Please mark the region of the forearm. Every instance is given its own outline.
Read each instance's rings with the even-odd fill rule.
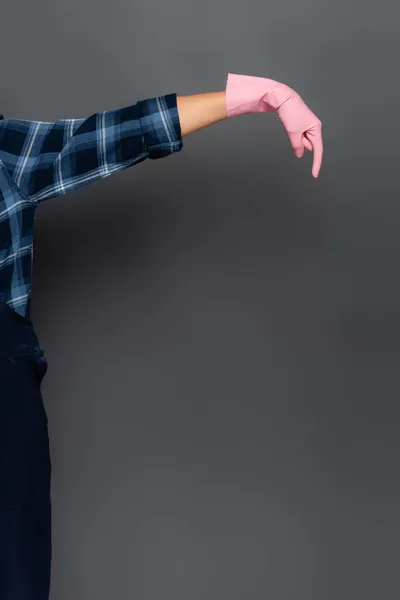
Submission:
[[[225,92],[216,92],[187,96],[181,96],[177,98],[177,104],[181,128],[182,137],[223,120],[227,118],[226,101],[226,96]]]

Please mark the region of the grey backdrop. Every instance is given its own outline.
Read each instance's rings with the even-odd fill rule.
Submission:
[[[398,20],[395,3],[335,0],[262,0],[115,2],[35,0],[9,4],[2,12],[2,112],[7,116],[47,120],[83,116],[163,93],[189,94],[223,89],[228,71],[281,79],[299,91],[324,122],[326,153],[321,179],[312,180],[310,159],[294,160],[283,130],[273,115],[248,116],[224,122],[187,138],[182,154],[142,165],[41,207],[37,222],[34,298],[34,319],[51,367],[43,389],[49,417],[53,462],[54,535],[53,600],[136,598],[142,600],[247,600],[394,599],[399,597],[399,458],[400,242]]]

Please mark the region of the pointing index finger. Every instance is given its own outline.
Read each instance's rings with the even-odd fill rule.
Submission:
[[[312,175],[316,178],[318,177],[322,163],[323,153],[323,142],[322,138],[321,127],[317,127],[313,132],[307,132],[307,137],[310,141],[312,145],[314,154],[313,159]]]

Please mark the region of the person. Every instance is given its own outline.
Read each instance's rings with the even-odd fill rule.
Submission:
[[[49,596],[51,565],[51,499],[50,490],[51,468],[46,414],[41,393],[41,384],[47,370],[47,363],[35,332],[30,315],[33,239],[36,208],[47,199],[56,197],[139,163],[147,158],[159,159],[180,151],[183,146],[182,137],[225,119],[245,114],[276,111],[287,133],[296,156],[300,158],[306,149],[313,152],[312,174],[317,177],[321,168],[323,150],[321,122],[292,88],[270,79],[229,73],[224,91],[187,96],[171,94],[140,101],[128,107],[96,113],[85,119],[66,119],[52,123],[0,118],[0,127],[0,600],[47,600]]]

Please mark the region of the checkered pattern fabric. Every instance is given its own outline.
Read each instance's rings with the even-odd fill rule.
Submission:
[[[176,94],[169,95],[143,100],[129,107],[96,113],[85,119],[66,119],[52,123],[0,118],[0,298],[22,316],[28,317],[31,288],[34,223],[36,209],[43,200],[59,196],[134,165],[148,158],[155,160],[182,150],[182,142]]]

